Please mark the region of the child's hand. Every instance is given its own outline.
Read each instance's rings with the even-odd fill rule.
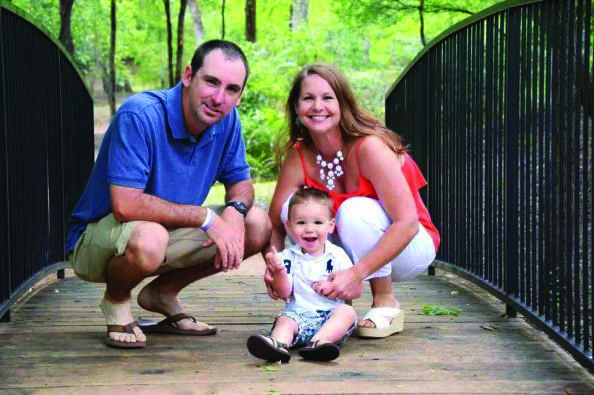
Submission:
[[[279,281],[283,281],[281,276],[287,272],[276,249],[273,246],[270,251],[264,255],[266,265],[265,269],[264,278],[268,294],[272,299],[279,300],[288,301],[288,296],[282,296],[278,293],[283,291],[278,291],[278,285],[273,285]],[[282,292],[284,293],[281,295],[290,294],[290,292]]]
[[[266,267],[266,271],[272,276],[284,272],[285,268],[277,251],[273,246],[270,251],[265,255]]]

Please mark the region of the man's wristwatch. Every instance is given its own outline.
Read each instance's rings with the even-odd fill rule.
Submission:
[[[242,202],[236,201],[230,201],[225,203],[225,207],[226,207],[230,206],[234,208],[239,212],[245,217],[247,215],[248,209],[246,205]]]

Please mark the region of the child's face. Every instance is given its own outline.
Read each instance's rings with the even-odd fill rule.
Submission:
[[[308,201],[293,205],[289,214],[289,219],[285,224],[286,229],[291,236],[302,249],[305,252],[313,256],[321,256],[324,252],[324,245],[327,239],[328,234],[334,231],[335,223],[335,219],[331,217],[331,213],[327,206],[313,201]]]

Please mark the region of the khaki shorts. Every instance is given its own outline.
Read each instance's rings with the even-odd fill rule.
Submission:
[[[118,223],[111,213],[98,222],[89,224],[86,230],[80,237],[69,259],[76,275],[84,281],[106,283],[106,271],[107,265],[111,259],[124,254],[129,240],[136,226],[144,221],[135,221]],[[207,248],[201,248],[202,244],[208,240],[207,234],[198,228],[180,228],[169,232],[169,241],[166,253],[166,258],[162,265],[176,269],[188,267],[207,262],[215,256],[216,248],[214,244]]]

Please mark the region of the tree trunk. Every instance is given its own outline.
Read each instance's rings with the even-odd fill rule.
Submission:
[[[292,30],[295,31],[299,29],[303,25],[307,23],[308,19],[308,0],[294,0],[293,5],[291,9],[291,21],[290,25]]]
[[[197,0],[189,0],[189,6],[193,21],[194,21],[194,30],[197,46],[202,42],[204,34],[204,27],[201,18],[201,12]]]
[[[423,16],[424,8],[424,0],[420,0],[419,7],[420,28],[420,33],[421,41],[424,48],[426,46],[426,42],[424,30],[424,14]]]
[[[221,34],[221,39],[224,39],[225,35],[225,0],[222,0],[221,17],[222,21]]]
[[[245,7],[245,15],[246,19],[245,28],[246,28],[245,35],[247,41],[255,43],[256,41],[256,0],[246,0]]]
[[[109,66],[109,78],[108,91],[107,93],[110,110],[112,116],[115,115],[116,109],[116,100],[115,96],[116,92],[116,83],[115,85],[116,78],[115,61],[116,39],[116,0],[111,0],[111,36],[110,43]]]
[[[184,34],[184,21],[186,9],[189,0],[180,0],[180,8],[178,17],[177,38],[177,46],[176,61],[175,74],[174,78],[176,83],[180,80],[181,76],[182,68],[183,48]]]
[[[167,38],[167,43],[168,59],[167,63],[169,83],[170,87],[174,85],[173,59],[172,38],[172,29],[170,9],[170,0],[163,0],[165,9],[166,16]]]
[[[74,48],[71,30],[71,13],[74,1],[75,0],[60,0],[59,12],[60,14],[60,23],[59,42],[63,45],[70,55],[74,56]]]

